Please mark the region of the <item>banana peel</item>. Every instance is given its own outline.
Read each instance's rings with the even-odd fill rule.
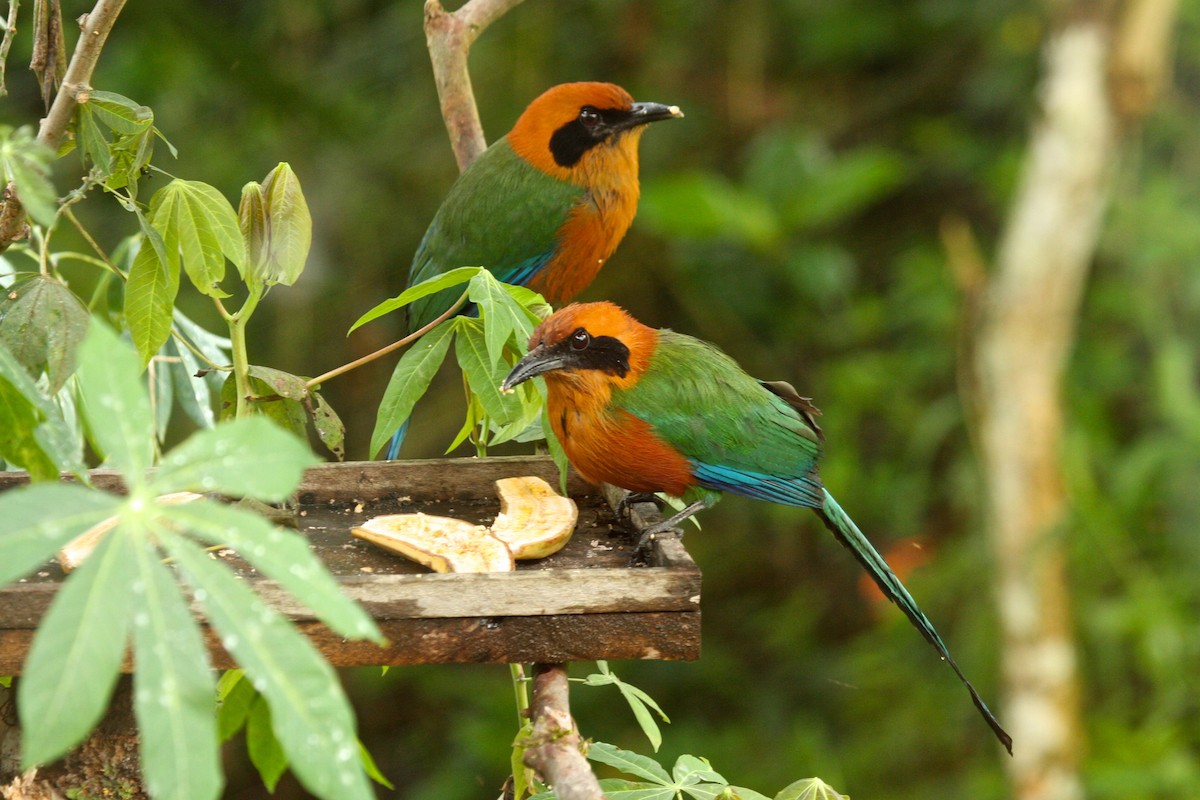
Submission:
[[[93,552],[105,535],[115,528],[119,520],[115,515],[105,519],[88,529],[65,545],[57,554],[57,558],[64,572],[68,573],[80,566],[89,555]],[[183,491],[160,495],[155,500],[156,504],[171,505],[186,503],[201,499],[203,495],[192,492]]]
[[[499,479],[495,485],[501,501],[501,512],[489,528],[453,518],[422,514],[393,514],[373,518],[351,530],[352,535],[409,558],[438,572],[473,572],[510,571],[515,568],[514,559],[534,559],[546,557],[561,549],[573,533],[579,513],[573,501],[556,493],[543,479],[533,476]]]

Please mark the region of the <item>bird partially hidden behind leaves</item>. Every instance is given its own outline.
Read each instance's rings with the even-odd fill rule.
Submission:
[[[555,85],[530,103],[507,135],[494,143],[463,171],[434,217],[419,246],[410,269],[409,286],[462,266],[484,266],[502,282],[529,287],[555,306],[569,301],[590,284],[621,241],[635,216],[639,195],[638,141],[650,123],[684,116],[678,107],[652,102],[635,102],[628,92],[612,83],[580,82]],[[414,301],[408,308],[408,329],[410,333],[428,324],[452,306],[462,292],[456,286]],[[404,435],[403,426],[390,441],[386,458],[395,459]],[[470,306],[459,313],[472,313]]]

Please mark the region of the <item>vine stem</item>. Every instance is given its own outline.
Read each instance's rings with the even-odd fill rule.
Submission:
[[[403,338],[360,358],[326,372],[307,381],[306,388],[310,390],[323,383],[392,352],[415,341],[437,325],[454,315],[466,302],[468,298],[468,294],[465,290],[458,300],[445,312],[423,327]]]

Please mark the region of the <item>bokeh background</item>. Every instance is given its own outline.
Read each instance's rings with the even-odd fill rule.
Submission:
[[[642,143],[643,203],[627,239],[583,299],[613,299],[644,321],[713,340],[762,378],[789,380],[818,403],[829,444],[823,480],[900,571],[977,687],[1003,718],[992,560],[982,529],[984,492],[959,390],[956,349],[964,310],[938,229],[948,219],[965,221],[989,260],[1007,215],[1033,120],[1043,44],[1071,4],[1020,1],[894,0],[528,0],[490,28],[471,51],[474,86],[488,140],[503,135],[529,100],[554,83],[584,79],[614,80],[640,99],[679,104],[687,119],[653,127]],[[1082,782],[1090,799],[1200,797],[1200,384],[1200,3],[1183,3],[1173,37],[1172,74],[1149,116],[1122,134],[1116,185],[1085,295],[1065,388],[1065,465],[1070,512],[1063,528],[1083,713]],[[213,183],[235,202],[241,186],[288,160],[302,182],[314,219],[314,249],[300,283],[272,291],[250,326],[252,361],[311,376],[386,344],[400,331],[396,318],[344,335],[358,315],[404,287],[411,254],[456,173],[434,90],[419,2],[158,0],[126,7],[101,59],[93,85],[149,104],[180,157],[155,156],[172,175]],[[856,798],[1006,798],[1006,760],[956,680],[902,617],[862,584],[858,567],[807,512],[728,497],[686,541],[704,572],[704,641],[699,663],[614,663],[616,673],[648,691],[672,717],[660,756],[669,764],[680,752],[705,756],[730,779],[770,795],[796,778],[817,775]],[[515,724],[506,668],[445,666],[346,672],[366,744],[404,799],[495,797],[506,772]],[[349,457],[362,459],[394,357],[328,383],[326,395],[348,425]],[[580,687],[572,699],[584,735],[645,752],[648,748],[615,690]],[[461,422],[456,378],[447,371],[418,411],[405,456],[439,456]],[[9,62],[12,98],[0,105],[6,123],[32,122],[41,115],[19,38]],[[109,248],[134,230],[130,217],[98,197],[77,212]],[[237,740],[229,752],[229,799],[266,797]],[[208,301],[192,294],[180,304],[219,331]],[[276,797],[305,795],[286,777]],[[81,291],[94,275],[70,272]],[[66,19],[87,9],[67,2]]]

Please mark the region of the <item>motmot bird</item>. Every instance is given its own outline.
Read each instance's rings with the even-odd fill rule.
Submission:
[[[638,143],[648,123],[684,116],[677,106],[634,101],[628,92],[612,83],[580,82],[555,85],[530,103],[507,135],[493,144],[462,172],[434,217],[417,250],[408,275],[410,286],[460,266],[484,266],[502,282],[525,286],[542,294],[552,306],[568,302],[589,285],[623,238],[635,214],[639,196]],[[450,308],[462,292],[455,286],[416,301],[407,308],[408,331],[420,329]],[[390,442],[387,458],[396,458],[404,428]]]
[[[685,334],[650,328],[610,302],[569,305],[544,320],[531,335],[528,354],[517,363],[501,386],[506,391],[535,376],[544,376],[547,392],[546,415],[570,462],[583,477],[594,483],[606,482],[638,493],[661,492],[684,499],[686,508],[649,530],[650,535],[668,530],[695,513],[712,505],[723,491],[792,506],[810,507],[960,678],[991,730],[1011,754],[1012,741],[957,665],[936,630],[891,568],[821,483],[817,470],[825,438],[815,419],[821,412],[788,383],[759,381],[743,371],[735,361],[713,345]]]

